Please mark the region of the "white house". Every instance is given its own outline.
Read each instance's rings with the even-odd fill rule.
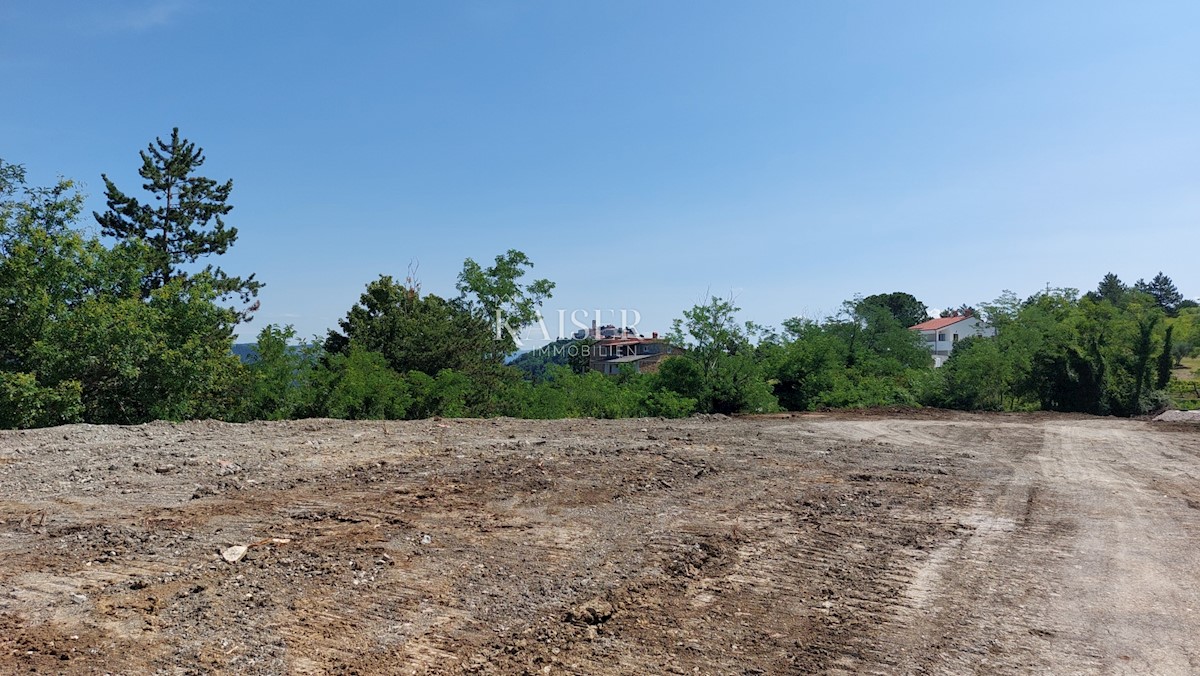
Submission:
[[[931,319],[911,327],[909,329],[919,332],[933,355],[935,368],[943,365],[957,342],[971,336],[990,337],[995,336],[995,329],[989,326],[975,315],[962,316]]]

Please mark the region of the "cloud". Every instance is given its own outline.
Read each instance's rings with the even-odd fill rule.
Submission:
[[[102,15],[93,14],[88,24],[92,28],[107,32],[141,32],[169,25],[173,23],[190,8],[190,0],[152,0],[116,10],[105,4]]]

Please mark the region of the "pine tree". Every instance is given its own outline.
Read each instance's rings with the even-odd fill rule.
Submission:
[[[106,185],[107,211],[103,214],[93,213],[104,235],[129,240],[139,240],[147,244],[152,252],[151,270],[142,281],[143,296],[179,277],[187,280],[190,276],[180,268],[204,256],[224,254],[236,240],[238,231],[235,227],[227,227],[223,218],[234,208],[227,203],[232,187],[232,180],[221,183],[194,173],[205,161],[203,150],[179,135],[179,129],[174,127],[169,142],[158,138],[139,154],[143,163],[138,173],[146,182],[141,187],[154,196],[154,203],[142,203],[136,198],[125,194],[105,175],[101,175]],[[235,293],[249,305],[262,285],[251,275],[245,279],[227,276],[221,269],[208,265],[202,273],[212,278],[214,287],[223,298]],[[245,321],[259,305],[255,302],[240,314]]]
[[[1099,284],[1094,296],[1098,300],[1107,300],[1114,304],[1120,304],[1128,289],[1126,285],[1113,273],[1109,272],[1104,277]]]
[[[1139,279],[1134,288],[1138,291],[1152,296],[1156,304],[1170,316],[1176,316],[1179,308],[1184,299],[1171,279],[1160,271],[1149,283]]]

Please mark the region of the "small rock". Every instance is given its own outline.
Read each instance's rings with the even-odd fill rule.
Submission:
[[[222,551],[221,555],[224,560],[230,563],[234,563],[243,558],[248,550],[248,547],[244,545],[234,545]]]

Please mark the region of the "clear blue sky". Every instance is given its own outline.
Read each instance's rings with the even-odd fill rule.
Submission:
[[[425,290],[449,296],[464,257],[487,260],[509,248],[523,249],[558,287],[548,308],[635,308],[644,331],[660,330],[706,294],[734,295],[746,318],[774,326],[793,315],[824,316],[852,295],[906,290],[934,308],[991,300],[1007,287],[1025,296],[1048,284],[1089,289],[1109,270],[1129,282],[1165,271],[1188,297],[1200,296],[1200,39],[1200,2],[643,2],[478,1],[313,3],[209,0],[7,2],[0,3],[0,158],[25,165],[35,183],[63,174],[84,182],[93,209],[103,208],[101,172],[133,191],[140,148],[175,126],[208,151],[207,176],[235,179],[231,218],[241,238],[220,264],[234,275],[255,272],[267,284],[257,320],[241,332],[249,339],[263,323],[293,323],[302,335],[325,332],[380,272],[402,277],[415,260]]]

